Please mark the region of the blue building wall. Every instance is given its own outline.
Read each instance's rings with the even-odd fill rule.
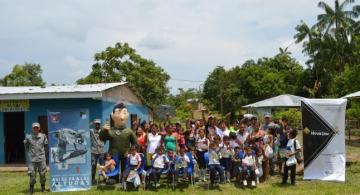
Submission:
[[[96,118],[100,118],[104,122],[109,118],[113,108],[117,103],[91,99],[89,98],[87,99],[56,99],[34,100],[30,100],[30,111],[25,112],[24,116],[25,120],[25,133],[31,133],[31,127],[32,123],[38,121],[38,117],[43,115],[47,115],[47,110],[55,111],[58,109],[68,109],[85,108],[89,109],[89,118],[91,122]],[[149,110],[145,105],[126,104],[129,114],[137,114],[138,119],[149,121],[150,114]],[[3,114],[4,113],[0,112],[0,164],[5,164],[4,137],[4,120]],[[127,125],[130,128],[130,118]]]
[[[149,121],[150,117],[150,115],[149,108],[143,105],[139,105],[126,103],[125,104],[128,110],[129,114],[137,114],[138,119]],[[113,108],[117,103],[107,101],[103,101],[102,103],[103,113],[102,121],[110,120],[110,115],[113,109]],[[130,116],[127,125],[127,127],[131,127],[131,125]]]

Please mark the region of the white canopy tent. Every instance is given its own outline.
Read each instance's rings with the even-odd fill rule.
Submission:
[[[341,98],[345,98],[343,99],[347,98],[345,99],[354,98],[360,98],[360,91],[356,92],[355,92],[347,95]]]
[[[299,108],[301,105],[301,101],[302,97],[288,94],[283,94],[285,95],[281,95],[267,99],[257,102],[243,106],[243,108],[254,109],[259,114],[271,113],[271,110],[275,108]]]

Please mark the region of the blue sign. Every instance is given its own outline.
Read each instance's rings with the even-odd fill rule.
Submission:
[[[50,180],[50,188],[52,192],[87,190],[91,188],[91,158],[90,143],[89,120],[89,113],[88,109],[75,109],[73,110],[66,110],[48,111],[48,130],[49,152]]]

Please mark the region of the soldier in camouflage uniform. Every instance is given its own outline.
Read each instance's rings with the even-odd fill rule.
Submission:
[[[100,127],[100,123],[101,123],[100,119],[95,119],[93,124],[94,124],[95,129],[90,129],[91,141],[91,155],[92,173],[92,183],[95,184],[96,180],[95,182],[96,167],[98,162],[102,163],[104,156],[104,142],[100,140],[99,135],[101,129]]]
[[[39,172],[40,178],[41,188],[42,193],[46,191],[45,188],[46,176],[45,176],[47,169],[46,165],[45,148],[45,146],[46,148],[48,143],[46,135],[40,133],[40,124],[38,123],[33,123],[32,126],[32,133],[31,135],[27,135],[24,141],[25,148],[28,154],[28,160],[31,162],[28,162],[28,175],[30,176],[29,187],[29,194],[32,194],[34,190],[34,186],[36,182],[36,172]]]

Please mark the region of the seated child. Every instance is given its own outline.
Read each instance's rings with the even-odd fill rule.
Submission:
[[[190,162],[190,160],[186,153],[186,151],[185,147],[181,147],[179,151],[179,154],[177,159],[176,160],[175,165],[176,175],[183,174],[183,177],[186,178],[187,176],[188,169],[188,165]],[[176,179],[177,181],[177,178]]]
[[[172,176],[176,177],[175,168],[175,163],[177,159],[177,156],[174,151],[170,150],[167,153],[167,159],[169,160],[168,165],[169,165],[168,178],[168,182],[169,184],[172,180]]]
[[[129,149],[129,153],[127,157],[127,163],[128,167],[126,167],[125,171],[124,169],[122,181],[123,183],[127,181],[128,182],[132,182],[134,185],[135,189],[138,186],[139,182],[133,182],[135,178],[136,179],[139,179],[138,171],[141,165],[141,157],[139,153],[137,153],[137,150],[135,146],[133,146]]]
[[[256,178],[255,169],[256,171],[256,159],[251,148],[249,147],[245,147],[245,155],[243,159],[242,159],[243,177],[243,185],[246,186],[247,186],[247,180],[250,176],[251,184],[252,186],[256,186],[255,180]]]
[[[108,181],[108,176],[106,174],[107,172],[111,172],[115,169],[116,163],[112,158],[112,157],[111,153],[107,153],[105,154],[105,158],[104,165],[102,166],[100,166],[101,171],[102,175],[106,181],[107,179]]]
[[[244,150],[243,149],[239,147],[235,147],[234,152],[235,152],[233,156],[232,157],[233,175],[234,176],[236,177],[236,181],[240,181],[242,179],[241,175],[242,171],[242,159],[244,158],[245,154]]]
[[[161,185],[157,182],[159,182],[160,176],[162,172],[166,167],[166,166],[169,162],[169,159],[163,153],[163,148],[158,148],[152,158],[152,171],[151,169],[152,176],[154,180],[154,182],[153,186],[155,187],[159,187]]]
[[[223,169],[220,165],[220,162],[221,154],[219,153],[218,144],[217,142],[212,142],[209,147],[209,151],[208,156],[209,160],[209,164],[208,166],[210,170],[210,176],[211,184],[214,184],[215,176],[216,171],[217,171],[220,177],[220,183],[224,184],[225,182],[224,173]]]

